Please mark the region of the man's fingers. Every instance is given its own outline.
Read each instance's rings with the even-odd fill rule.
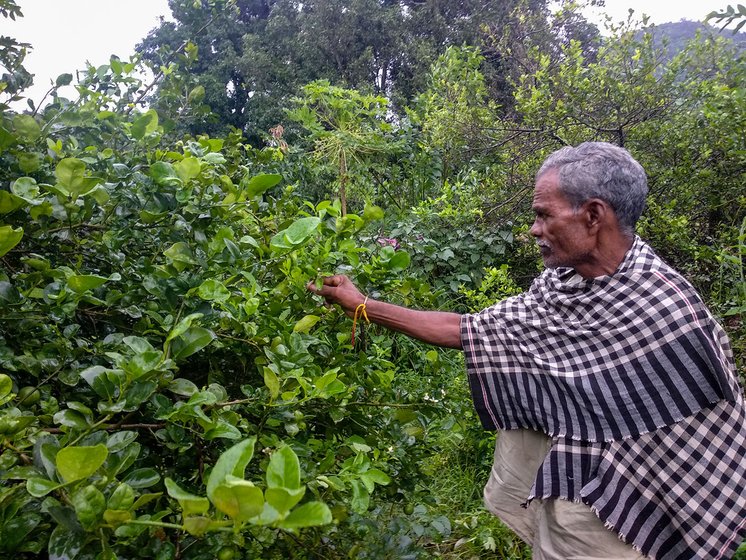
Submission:
[[[326,296],[331,294],[332,292],[331,288],[337,288],[347,280],[345,276],[340,275],[325,277],[321,278],[322,285],[320,287],[316,281],[307,283],[307,289],[318,295]]]
[[[336,275],[332,276],[323,278],[324,285],[328,286],[337,287],[341,285],[346,279],[346,277],[342,275]]]
[[[313,293],[321,296],[327,299],[327,303],[332,303],[330,299],[336,289],[334,286],[325,284],[319,287],[315,282],[311,282],[307,285],[307,289]]]

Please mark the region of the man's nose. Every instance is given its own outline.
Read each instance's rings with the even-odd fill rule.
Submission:
[[[530,234],[535,237],[539,237],[541,232],[540,228],[537,222],[538,221],[534,221],[529,231]]]

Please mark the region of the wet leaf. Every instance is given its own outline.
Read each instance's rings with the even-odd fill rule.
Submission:
[[[330,510],[327,505],[321,502],[316,501],[305,503],[294,510],[284,519],[276,524],[277,526],[287,529],[297,529],[307,527],[326,525],[332,522],[332,515]]]
[[[294,451],[288,446],[283,446],[272,453],[266,472],[267,484],[269,488],[285,488],[291,490],[297,490],[300,486],[300,467],[298,458]]]
[[[74,446],[61,449],[57,454],[56,461],[57,469],[61,476],[66,482],[70,482],[87,478],[96,472],[104,463],[109,454],[109,452],[105,445],[100,444],[93,446]]]

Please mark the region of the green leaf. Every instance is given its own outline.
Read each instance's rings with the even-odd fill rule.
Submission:
[[[133,378],[137,379],[146,374],[158,368],[162,360],[162,353],[154,350],[150,350],[136,355],[124,365],[124,369],[128,372],[132,374]]]
[[[201,165],[198,159],[194,157],[187,157],[173,165],[179,178],[185,182],[198,176],[201,169]]]
[[[300,467],[298,458],[295,453],[289,446],[285,445],[278,449],[271,455],[266,474],[267,484],[268,488],[285,488],[291,490],[295,490],[300,488]]]
[[[277,398],[279,394],[280,390],[280,381],[278,377],[273,370],[267,367],[263,367],[263,374],[264,382],[270,392],[270,395],[273,400]]]
[[[25,142],[35,142],[41,135],[41,128],[36,120],[31,115],[17,114],[13,120],[13,126],[18,137]]]
[[[4,281],[0,281],[0,301],[1,301],[9,305],[15,305],[23,302],[24,298],[18,289],[9,282]]]
[[[302,498],[305,494],[305,487],[301,487],[294,490],[292,490],[285,488],[267,488],[265,495],[266,501],[283,516],[295,506]]]
[[[198,392],[199,388],[191,381],[187,379],[181,378],[177,378],[170,382],[167,388],[172,392],[176,394],[181,396],[190,397]]]
[[[71,500],[77,517],[81,524],[86,530],[90,530],[95,527],[97,523],[101,518],[106,507],[106,500],[103,494],[94,485],[88,485],[78,490],[72,495]]]
[[[332,515],[330,510],[326,504],[317,501],[313,501],[304,504],[294,510],[284,519],[276,524],[279,527],[286,529],[298,529],[308,527],[325,525],[332,522]]]
[[[120,395],[122,386],[126,384],[126,378],[124,374],[121,370],[111,370],[98,366],[91,366],[79,374],[94,390],[99,396],[108,401],[112,401],[118,399]],[[72,427],[79,427],[76,424]],[[75,422],[72,418],[70,419]]]
[[[60,87],[70,85],[73,79],[73,75],[69,73],[64,73],[59,75],[56,79],[55,83],[56,87]]]
[[[131,520],[133,516],[133,514],[126,510],[115,510],[108,508],[103,512],[103,519],[106,523],[108,525],[115,527],[117,527]]]
[[[195,320],[203,317],[203,313],[192,313],[183,318],[169,333],[169,334],[165,342],[169,342],[187,331]]]
[[[308,239],[315,231],[321,222],[320,218],[316,217],[306,217],[296,221],[286,229],[278,233],[270,240],[270,247],[276,250],[290,249],[299,245]]]
[[[130,486],[137,489],[144,488],[148,488],[156,484],[160,481],[160,476],[158,472],[151,468],[139,468],[141,469],[136,469],[128,473],[122,480]]]
[[[158,114],[154,109],[150,109],[144,114],[135,119],[132,124],[130,130],[131,133],[134,138],[139,140],[156,131],[158,127]]]
[[[363,218],[366,222],[380,220],[384,218],[384,212],[379,206],[366,204],[363,213]]]
[[[30,177],[21,177],[12,182],[11,189],[14,194],[26,200],[31,200],[35,199],[39,196],[40,192],[39,186],[37,185],[36,180]]]
[[[204,439],[209,441],[214,439],[221,438],[236,440],[242,439],[242,434],[240,430],[236,427],[223,420],[219,420],[205,429]]]
[[[48,552],[49,560],[76,560],[85,543],[85,535],[70,531],[69,529],[62,525],[57,525],[50,536],[48,546]]]
[[[58,471],[65,482],[71,482],[87,478],[97,471],[103,464],[108,456],[109,452],[105,445],[99,444],[94,446],[81,446],[67,447],[62,449],[57,453],[56,462]]]
[[[194,258],[190,246],[184,242],[177,242],[164,251],[164,255],[173,261],[188,264],[198,264]]]
[[[41,204],[37,206],[32,207],[29,212],[33,220],[38,220],[43,216],[52,216],[54,210],[52,204],[48,201],[46,201]]]
[[[5,551],[14,551],[21,548],[28,537],[32,532],[43,520],[42,516],[34,512],[22,514],[5,521],[2,533],[2,545]]]
[[[73,187],[77,187],[84,181],[85,177],[86,165],[82,160],[75,158],[64,158],[56,165],[55,173],[58,183],[69,191],[73,191]]]
[[[150,176],[157,185],[162,186],[180,186],[182,183],[174,168],[170,163],[159,161],[152,164],[150,168]]]
[[[0,226],[0,258],[6,254],[14,247],[18,244],[23,236],[23,228],[14,228],[8,224],[4,226]]]
[[[201,85],[197,85],[190,91],[187,97],[187,101],[190,103],[197,103],[201,102],[205,95],[205,88]]]
[[[218,165],[222,164],[226,162],[225,156],[219,153],[209,153],[202,157],[202,160],[212,165]]]
[[[124,67],[122,62],[115,56],[110,56],[110,67],[113,73],[119,75],[123,73]]]
[[[286,240],[294,245],[298,245],[307,239],[318,227],[321,222],[321,219],[317,217],[308,217],[297,220],[284,231]]]
[[[360,474],[360,477],[364,485],[365,485],[369,492],[373,492],[375,484],[386,485],[390,483],[391,481],[390,477],[385,473],[379,470],[374,468]]]
[[[36,421],[36,416],[30,412],[22,412],[16,407],[8,409],[0,410],[0,435],[6,435],[6,436],[18,433]]]
[[[29,478],[26,482],[26,490],[31,495],[38,498],[42,497],[62,486],[58,483],[47,479],[37,478]]]
[[[351,480],[350,483],[353,495],[350,501],[350,507],[354,512],[362,515],[367,512],[370,502],[370,494],[364,484],[357,480]]]
[[[215,488],[226,480],[229,475],[238,478],[242,478],[247,465],[253,456],[256,437],[250,437],[236,444],[221,454],[211,472],[207,482],[207,496],[212,499]]]
[[[192,494],[184,490],[169,477],[164,480],[168,495],[178,501],[183,511],[184,516],[197,515],[205,513],[209,510],[210,504],[207,498]]]
[[[16,195],[0,189],[0,214],[7,214],[25,206],[28,204],[24,199]]]
[[[55,459],[60,447],[59,443],[56,438],[49,436],[43,436],[35,443],[34,456],[34,461],[42,467],[43,467],[47,475],[47,478],[54,479],[56,472]]]
[[[386,265],[387,269],[394,272],[400,272],[404,270],[409,267],[411,259],[409,254],[405,251],[397,251],[391,258]]]
[[[347,445],[353,450],[357,452],[367,453],[371,451],[372,449],[365,441],[362,437],[358,436],[350,436],[346,441]]]
[[[0,152],[1,154],[4,150],[17,144],[17,138],[15,134],[12,134],[7,130],[0,125]]]
[[[396,253],[395,249],[391,246],[387,245],[382,248],[380,252],[380,258],[383,263],[387,263],[393,258]]]
[[[197,292],[200,298],[210,301],[224,302],[231,298],[231,292],[220,281],[213,279],[208,279],[200,285]]]
[[[261,514],[264,506],[264,498],[261,489],[244,480],[229,477],[229,480],[224,481],[213,489],[211,500],[217,509],[238,521],[246,521]]]
[[[109,280],[109,278],[97,275],[72,275],[67,280],[67,286],[73,291],[80,294],[98,287],[102,285]]]
[[[127,510],[133,506],[135,498],[135,494],[133,488],[129,485],[125,483],[121,483],[111,495],[107,503],[107,508],[114,510]]]
[[[28,153],[24,152],[17,155],[19,169],[24,173],[34,173],[41,167],[41,159],[40,154],[34,152]]]
[[[201,537],[210,529],[213,524],[213,522],[208,518],[200,516],[194,516],[183,520],[183,527],[186,532],[195,537]]]
[[[320,317],[315,315],[306,315],[301,319],[294,325],[293,332],[300,333],[305,333],[309,331],[320,319]]]
[[[141,507],[158,499],[163,495],[160,491],[156,493],[151,493],[143,494],[139,496],[131,507],[132,511],[135,511]]]
[[[136,336],[127,336],[122,339],[122,342],[129,348],[138,354],[143,353],[154,350],[154,348],[150,342],[146,339],[142,337]]]
[[[282,180],[282,176],[278,174],[262,174],[252,177],[246,184],[245,188],[248,196],[253,197],[261,194],[278,184]]]
[[[146,224],[150,224],[154,223],[167,216],[166,212],[155,213],[147,210],[140,210],[139,216],[142,222]]]
[[[0,399],[4,398],[12,392],[13,383],[11,378],[8,375],[0,373]]]
[[[190,327],[184,333],[174,340],[172,346],[174,360],[181,360],[199,351],[211,343],[215,338],[215,334],[211,331],[202,327],[197,326]]]
[[[120,451],[128,446],[137,439],[137,433],[133,431],[118,431],[109,436],[106,446],[110,453],[114,453]]]

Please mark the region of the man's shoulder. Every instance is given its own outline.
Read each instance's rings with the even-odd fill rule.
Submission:
[[[639,256],[631,269],[633,273],[639,275],[640,278],[648,278],[663,285],[674,287],[680,293],[695,296],[699,299],[699,295],[691,283],[687,280],[685,276],[659,256],[651,246],[640,239],[640,249]]]

